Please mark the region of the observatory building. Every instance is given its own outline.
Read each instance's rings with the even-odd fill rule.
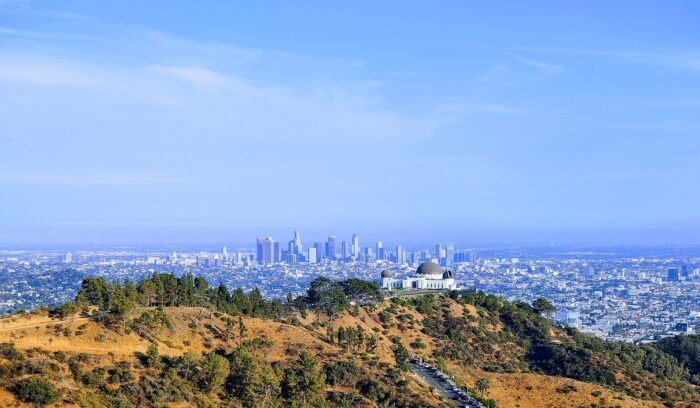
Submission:
[[[450,269],[443,270],[439,265],[433,262],[423,262],[417,269],[413,275],[403,278],[396,278],[392,272],[387,270],[383,271],[381,275],[381,287],[388,290],[401,289],[425,289],[448,290],[452,290],[457,288],[454,278]]]

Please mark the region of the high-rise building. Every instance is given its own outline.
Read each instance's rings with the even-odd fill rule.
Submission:
[[[440,259],[444,258],[444,249],[442,245],[443,244],[437,243],[435,246],[435,258]]]
[[[317,253],[317,248],[315,247],[310,247],[308,250],[308,256],[307,258],[308,262],[314,264],[318,262]]]
[[[316,256],[316,263],[320,263],[324,257],[324,247],[322,243],[317,241],[314,245]]]
[[[346,241],[342,241],[341,244],[341,258],[343,261],[347,260],[349,255]]]
[[[365,247],[364,253],[365,252],[364,257],[365,255],[365,260],[368,261],[374,258],[374,252],[372,248],[370,247]]]
[[[336,240],[335,236],[329,236],[328,240],[326,244],[326,258],[330,260],[335,260],[336,258]]]
[[[223,260],[228,260],[228,254],[227,247],[225,246],[222,247]]]
[[[383,246],[383,244],[381,241],[377,241],[376,246],[376,258],[379,260],[384,260],[385,258],[385,254]]]
[[[411,253],[411,264],[416,265],[421,263],[421,252],[417,251],[415,251]]]
[[[72,253],[70,252],[66,252],[64,256],[64,262],[67,263],[72,263],[73,259]]]
[[[279,244],[274,241],[271,237],[269,237],[262,239],[258,239],[257,244],[257,260],[259,265],[270,265],[279,260],[279,255],[275,255],[275,249],[279,250]]]
[[[277,241],[273,242],[273,263],[280,262],[282,261],[281,255],[279,242],[275,242]]]
[[[357,234],[353,234],[352,241],[352,257],[355,261],[359,259],[360,251],[359,238]]]
[[[678,268],[668,268],[667,275],[667,280],[670,282],[678,282],[680,277]]]
[[[301,240],[299,231],[295,229],[293,241],[294,250],[290,252],[296,255],[299,255],[303,253],[303,248]]]
[[[405,253],[403,247],[399,244],[396,248],[396,263],[400,265],[406,263],[405,257]]]
[[[256,260],[258,265],[262,265],[264,264],[263,255],[263,239],[257,237],[256,242]]]
[[[448,244],[446,245],[445,254],[445,264],[448,266],[452,265],[454,261],[455,248],[455,244]]]

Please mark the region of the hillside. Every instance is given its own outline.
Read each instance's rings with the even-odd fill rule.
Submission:
[[[229,292],[223,287],[211,288],[202,280],[159,275],[141,282],[118,285],[87,278],[75,303],[0,319],[0,406],[22,406],[129,407],[290,406],[427,407],[450,406],[405,367],[404,360],[409,354],[433,363],[475,394],[482,395],[476,384],[487,382],[482,401],[497,407],[625,407],[699,406],[700,395],[693,383],[698,377],[691,364],[681,364],[682,356],[695,363],[691,353],[674,344],[641,347],[602,342],[552,325],[543,317],[547,304],[530,305],[508,302],[476,291],[383,300],[373,284],[354,280],[337,283],[322,279],[313,282],[306,296],[281,302],[264,300],[258,293]]]

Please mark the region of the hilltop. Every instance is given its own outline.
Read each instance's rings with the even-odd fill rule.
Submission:
[[[406,368],[409,356],[431,362],[481,399],[486,406],[513,407],[626,407],[699,406],[697,340],[685,338],[644,346],[605,342],[553,325],[546,317],[552,307],[543,299],[531,305],[520,302],[511,303],[475,290],[384,299],[375,284],[354,279],[337,283],[321,277],[313,282],[305,296],[267,302],[258,292],[228,291],[224,286],[210,287],[202,278],[157,275],[139,282],[109,283],[101,279],[86,279],[75,301],[51,310],[43,309],[0,319],[0,406],[23,406],[32,403],[56,406],[123,407],[295,406],[424,407],[449,406],[447,402]]]

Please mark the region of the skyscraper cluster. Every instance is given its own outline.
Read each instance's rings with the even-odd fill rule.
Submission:
[[[457,262],[476,262],[476,254],[472,251],[464,251],[456,252],[454,243],[436,244],[434,253],[427,249],[410,251],[401,245],[397,245],[394,250],[385,248],[382,241],[378,241],[372,246],[366,246],[362,250],[358,234],[353,234],[349,244],[346,240],[339,243],[334,235],[329,236],[325,242],[315,242],[305,250],[301,238],[300,232],[297,230],[286,246],[282,246],[271,237],[258,238],[256,242],[256,251],[255,260],[258,265],[269,265],[281,262],[289,264],[302,263],[307,263],[375,261],[383,261],[392,262],[400,265],[407,264],[416,264],[428,261],[433,261],[443,266],[450,266]]]

